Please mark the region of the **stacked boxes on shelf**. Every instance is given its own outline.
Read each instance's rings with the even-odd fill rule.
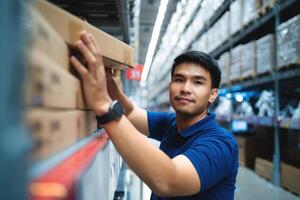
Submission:
[[[243,47],[242,45],[238,45],[230,51],[230,62],[231,64],[230,69],[230,73],[229,77],[230,81],[234,81],[239,80],[241,76],[242,62],[242,51]]]
[[[37,158],[45,158],[55,154],[73,144],[80,139],[95,131],[97,126],[94,112],[90,111],[84,100],[83,93],[79,79],[74,76],[71,72],[72,68],[69,64],[69,53],[68,44],[74,43],[79,37],[79,32],[84,29],[88,30],[94,34],[105,57],[105,66],[108,67],[124,68],[125,65],[129,66],[133,66],[133,48],[99,30],[61,9],[43,0],[36,0],[34,5],[28,5],[28,18],[26,22],[26,30],[29,36],[27,44],[26,55],[26,70],[25,101],[27,107],[25,116],[25,120],[28,126],[35,144],[33,151],[33,155]]]
[[[244,0],[243,3],[243,25],[246,25],[257,18],[258,16],[258,9],[260,6],[260,2],[257,0]]]
[[[218,34],[219,32],[220,41],[219,45],[226,41],[230,36],[230,28],[229,26],[230,22],[229,24],[230,16],[229,11],[228,11],[220,18],[219,23],[219,29]]]
[[[279,26],[277,30],[278,37],[277,42],[277,64],[278,68],[281,68],[288,65],[293,64],[300,63],[300,15],[298,15],[281,24]]]
[[[242,0],[235,0],[230,6],[230,34],[232,35],[234,34],[242,28],[242,19],[243,14],[242,5]]]
[[[252,41],[248,43],[243,45],[242,52],[242,77],[245,78],[246,78],[250,76],[254,77],[256,74],[256,57],[255,59],[256,53],[256,45],[255,41]]]
[[[282,186],[293,192],[298,193],[296,194],[300,195],[300,187],[299,183],[300,175],[300,169],[290,165],[283,162],[281,162],[281,186]],[[260,158],[256,158],[255,161],[255,172],[259,175],[269,180],[272,180],[272,173],[273,163],[270,161]]]
[[[256,41],[256,64],[257,66],[256,70],[257,74],[263,74],[267,72],[270,72],[273,68],[274,70],[274,38],[273,34],[269,34],[261,38]]]
[[[226,52],[224,53],[220,56],[219,63],[222,74],[221,85],[226,84],[227,84],[231,81],[229,80],[230,64],[230,56],[229,52]]]

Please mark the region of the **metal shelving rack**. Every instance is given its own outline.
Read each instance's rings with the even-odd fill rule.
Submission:
[[[279,119],[279,100],[281,96],[281,88],[288,84],[295,84],[299,85],[296,80],[300,77],[300,66],[292,67],[288,69],[278,70],[277,66],[276,45],[275,47],[274,55],[275,67],[271,73],[258,76],[253,79],[248,79],[233,83],[222,85],[219,92],[224,95],[227,93],[242,92],[258,89],[273,89],[275,94],[275,117],[272,118],[268,117],[254,117],[243,119],[249,123],[255,125],[271,127],[274,127],[274,132],[273,175],[273,184],[279,186],[280,182],[280,129],[284,128],[300,130],[300,126],[291,124],[291,120],[287,118],[283,119]],[[281,22],[285,21],[295,15],[295,11],[288,13],[296,8],[300,7],[300,0],[277,0],[272,8],[248,24],[244,26],[237,32],[230,37],[216,48],[210,52],[214,57],[218,58],[223,53],[232,49],[237,45],[246,43],[250,41],[258,39],[267,34],[271,33],[276,34],[276,32],[277,28]],[[230,6],[235,0],[225,0],[222,5],[218,8],[209,20],[205,24],[201,30],[199,31],[195,40],[199,39],[204,34],[221,18],[226,11],[229,11]],[[237,118],[236,116],[219,116],[219,120],[227,122]],[[168,88],[161,86],[156,93],[164,93]],[[192,41],[185,50],[192,49],[193,43]],[[165,102],[159,102],[159,107],[164,106],[167,101]],[[277,38],[275,34],[275,39],[274,43],[275,45]],[[296,12],[299,13],[299,8]],[[164,80],[163,77],[159,80]],[[154,105],[151,104],[151,109]]]
[[[285,1],[276,1],[272,10],[265,15],[255,20],[241,30],[226,42],[212,52],[213,57],[218,57],[224,52],[232,49],[232,47],[249,40],[253,39],[253,34],[259,35],[261,30],[264,25],[269,24],[273,25],[275,38],[274,64],[275,68],[270,74],[255,78],[255,82],[253,79],[237,82],[239,83],[230,84],[226,85],[221,88],[221,93],[246,91],[250,89],[253,89],[263,85],[269,88],[274,88],[275,100],[275,118],[265,117],[266,118],[257,117],[245,118],[244,120],[251,124],[274,127],[274,142],[273,165],[273,176],[272,180],[274,185],[280,186],[280,165],[281,161],[280,156],[280,128],[291,128],[299,130],[300,128],[296,125],[291,127],[290,123],[290,119],[279,119],[280,82],[283,81],[295,78],[300,77],[300,67],[284,71],[279,71],[277,65],[277,53],[276,49],[277,39],[277,28],[281,22],[281,18],[280,14],[287,9],[299,5],[300,2],[296,0],[287,0]],[[233,119],[239,118],[234,116],[230,117],[220,116],[218,120],[229,122]],[[216,13],[215,16],[221,16],[230,5],[227,0],[227,3],[224,3],[225,8],[220,9],[220,13]],[[208,30],[216,20],[212,20],[206,28]],[[205,29],[202,33],[206,31]]]

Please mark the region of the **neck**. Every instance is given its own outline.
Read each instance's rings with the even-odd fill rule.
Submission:
[[[189,115],[180,114],[176,113],[176,117],[177,129],[180,131],[190,126],[203,119],[207,116],[207,110],[204,111],[200,114],[196,116],[187,116]]]

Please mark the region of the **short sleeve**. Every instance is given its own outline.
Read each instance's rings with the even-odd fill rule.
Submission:
[[[175,113],[163,112],[149,112],[148,110],[147,115],[148,119],[149,137],[157,140],[161,141],[163,134],[168,127],[171,126],[175,119]]]
[[[190,149],[183,153],[193,164],[198,174],[201,181],[201,192],[206,190],[213,186],[221,180],[232,172],[232,168],[235,167],[235,162],[238,158],[238,152],[236,143],[232,140],[227,138],[228,139],[222,138],[208,138],[198,144],[193,145]]]

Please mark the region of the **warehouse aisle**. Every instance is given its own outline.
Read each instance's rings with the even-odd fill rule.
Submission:
[[[235,193],[235,200],[254,200],[252,199],[259,200],[300,200],[300,198],[281,188],[276,187],[269,182],[257,175],[251,170],[244,167],[240,167],[239,169],[239,173],[237,179],[237,187]]]

